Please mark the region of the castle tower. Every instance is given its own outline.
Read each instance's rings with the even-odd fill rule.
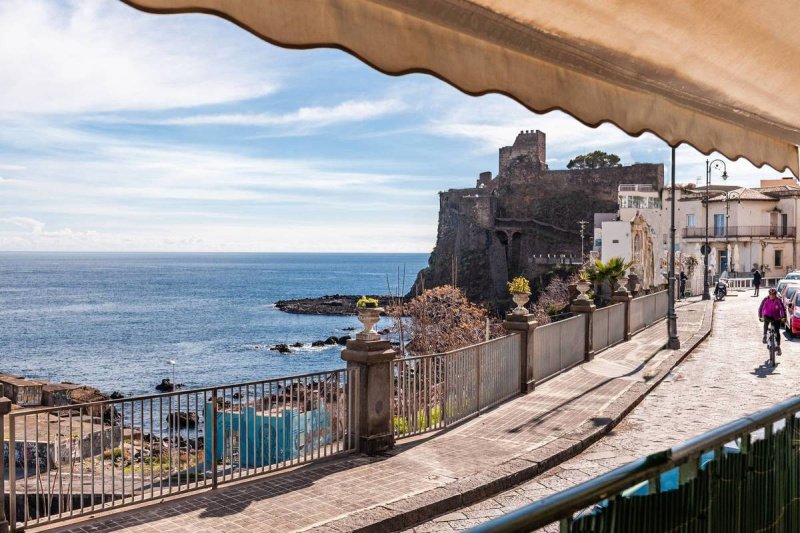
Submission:
[[[546,137],[545,133],[538,130],[523,130],[517,136],[513,145],[500,148],[499,153],[499,174],[505,174],[512,160],[521,156],[529,156],[533,161],[535,166],[542,172],[547,170],[546,159]]]

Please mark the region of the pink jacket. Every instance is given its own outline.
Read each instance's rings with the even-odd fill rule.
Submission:
[[[786,313],[782,301],[778,298],[771,300],[767,296],[761,303],[759,309],[759,318],[766,317],[777,319],[786,318]]]

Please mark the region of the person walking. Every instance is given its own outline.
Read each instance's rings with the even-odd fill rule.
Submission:
[[[685,299],[686,297],[685,292],[687,279],[688,279],[684,271],[680,271],[679,286],[679,299]]]
[[[762,278],[761,272],[757,269],[753,269],[753,280],[754,292],[753,297],[759,296],[759,290]]]
[[[786,313],[782,300],[778,297],[776,288],[770,288],[767,297],[763,299],[759,307],[758,314],[759,318],[763,323],[763,333],[762,342],[767,344],[767,332],[769,324],[773,323],[776,332],[777,354],[781,355],[780,342],[780,327],[786,318]]]

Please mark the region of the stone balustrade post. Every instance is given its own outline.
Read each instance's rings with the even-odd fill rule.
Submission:
[[[511,333],[519,333],[520,337],[520,389],[521,393],[526,394],[534,390],[535,386],[534,373],[535,358],[534,349],[534,331],[538,324],[533,315],[529,313],[524,315],[516,315],[512,313],[508,313],[506,319],[503,323],[504,328]]]
[[[624,340],[627,341],[631,339],[630,314],[630,310],[631,306],[630,303],[633,297],[629,292],[620,290],[618,290],[612,294],[611,302],[612,304],[619,303],[625,303],[624,314]]]
[[[9,468],[15,468],[14,462],[15,450],[10,448],[12,443],[8,443],[9,448],[7,456],[4,451],[0,456],[0,483],[4,489],[0,493],[0,533],[9,533],[9,527],[8,516],[12,513],[6,513],[5,501],[8,497],[9,506],[17,504],[10,500],[10,494],[7,494],[5,488],[5,457],[8,456]],[[5,397],[0,397],[0,446],[6,446],[4,433],[5,419],[11,410],[11,400]]]
[[[391,362],[396,358],[397,351],[392,348],[390,342],[385,340],[366,340],[358,337],[363,335],[359,333],[354,340],[347,340],[346,347],[341,354],[342,359],[347,362],[347,369],[357,369],[359,378],[356,390],[357,419],[359,426],[359,433],[357,447],[359,452],[373,455],[394,447],[393,416],[393,375]]]
[[[589,361],[593,359],[594,355],[593,340],[593,315],[596,310],[596,306],[591,300],[577,298],[571,302],[570,307],[571,312],[575,314],[586,314],[585,341],[585,361]]]

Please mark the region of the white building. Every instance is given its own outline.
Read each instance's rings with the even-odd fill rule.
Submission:
[[[661,193],[651,185],[635,184],[624,184],[619,186],[618,197],[619,209],[615,216],[607,214],[596,214],[595,249],[599,254],[601,261],[606,262],[613,257],[620,257],[627,261],[634,260],[634,265],[630,270],[638,275],[641,286],[646,290],[662,284],[666,281],[661,272],[661,259],[665,251],[660,236],[664,218]]]
[[[684,270],[690,278],[688,289],[696,295],[703,288],[703,258],[701,246],[705,243],[706,223],[708,219],[709,263],[710,280],[726,271],[730,277],[749,277],[753,268],[761,269],[768,278],[779,278],[800,265],[800,251],[796,230],[800,213],[800,187],[792,177],[779,180],[763,180],[760,188],[748,189],[734,186],[712,185],[709,190],[708,215],[706,220],[705,187],[681,186],[676,191],[676,271]],[[615,215],[599,214],[595,215],[595,253],[604,261],[616,256],[636,261],[633,271],[638,274],[645,289],[665,282],[663,275],[668,269],[670,213],[669,187],[657,192],[651,185],[621,185],[619,191],[619,210]]]
[[[680,239],[680,250],[685,253],[691,253],[701,257],[701,246],[705,243],[706,229],[708,224],[708,240],[711,250],[709,254],[709,266],[712,276],[727,272],[732,277],[747,277],[755,267],[764,271],[768,277],[780,277],[792,270],[799,264],[797,233],[798,202],[800,190],[793,178],[789,183],[777,185],[762,182],[762,187],[751,189],[736,187],[711,187],[709,191],[708,211],[705,204],[705,190],[683,189],[676,198],[676,225]]]

